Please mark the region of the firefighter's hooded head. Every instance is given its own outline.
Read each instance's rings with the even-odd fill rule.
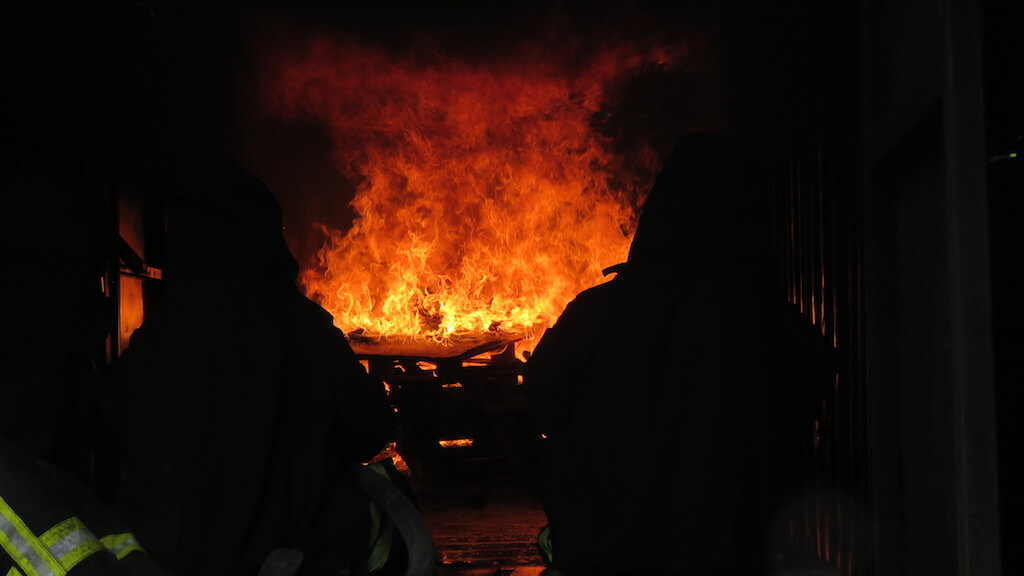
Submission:
[[[170,200],[168,215],[168,280],[192,274],[226,274],[245,277],[268,276],[295,278],[298,267],[283,238],[281,209],[275,196],[256,176],[233,165],[215,164],[206,166],[196,172]]]
[[[766,194],[757,182],[755,162],[745,155],[743,147],[732,137],[711,133],[693,133],[681,138],[667,158],[643,209],[629,254],[629,268],[647,273],[672,275],[679,272],[712,268],[719,270],[753,264],[752,259],[762,260],[765,245],[764,226]]]

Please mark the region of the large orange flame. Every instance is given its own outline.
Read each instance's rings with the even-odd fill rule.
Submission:
[[[362,341],[446,345],[498,338],[521,338],[526,351],[578,292],[603,281],[602,268],[625,260],[638,212],[660,160],[650,147],[626,155],[616,151],[616,141],[600,131],[596,119],[610,107],[609,89],[644,66],[663,65],[680,56],[680,50],[613,48],[590,54],[586,59],[553,59],[540,48],[520,49],[486,65],[458,59],[427,61],[390,56],[386,51],[319,39],[300,57],[287,59],[277,68],[267,89],[275,115],[322,122],[332,139],[337,167],[359,184],[352,204],[357,216],[348,231],[319,226],[326,239],[316,261],[300,277],[307,293],[333,314],[337,325],[351,335],[358,330]]]

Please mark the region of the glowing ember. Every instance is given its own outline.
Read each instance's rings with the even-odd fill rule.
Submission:
[[[442,448],[467,447],[473,446],[474,440],[471,438],[463,438],[461,439],[443,440],[439,440],[439,446]]]
[[[626,258],[639,207],[660,161],[650,147],[619,154],[612,138],[600,132],[598,118],[609,109],[611,89],[645,66],[664,65],[680,57],[681,50],[617,48],[559,59],[536,48],[518,50],[485,65],[462,60],[425,61],[390,56],[384,51],[318,39],[301,56],[282,58],[267,84],[267,100],[274,115],[323,123],[332,140],[337,167],[359,185],[351,204],[358,216],[346,231],[319,226],[326,238],[317,262],[305,269],[301,279],[307,293],[332,313],[338,326],[356,343],[429,342],[445,345],[470,341],[523,338],[526,351],[578,292],[603,280],[601,269]]]

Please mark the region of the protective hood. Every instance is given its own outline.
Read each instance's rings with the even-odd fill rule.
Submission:
[[[283,238],[281,209],[274,195],[257,177],[235,166],[221,164],[207,166],[196,172],[170,201],[168,212],[168,280],[194,275],[274,276],[294,280],[299,269]]]
[[[763,249],[762,224],[765,196],[756,183],[751,163],[745,163],[741,147],[729,136],[711,133],[696,133],[682,137],[669,155],[644,206],[629,254],[627,268],[648,273],[663,271],[672,274],[675,268],[709,266],[725,267],[740,265]]]

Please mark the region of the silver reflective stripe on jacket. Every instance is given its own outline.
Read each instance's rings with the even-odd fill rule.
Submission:
[[[0,547],[12,559],[18,570],[12,569],[7,576],[22,573],[26,576],[64,576],[81,562],[96,552],[104,550],[104,546],[77,517],[72,517],[58,523],[38,537],[30,530],[26,524],[0,496]]]
[[[1,496],[0,498],[0,547],[27,576],[64,576],[66,572],[51,554],[46,546],[30,531],[26,525]]]
[[[64,570],[69,571],[86,558],[103,549],[102,545],[88,528],[76,517],[71,517],[59,523],[40,536],[40,540],[48,549],[51,555],[58,560]]]

